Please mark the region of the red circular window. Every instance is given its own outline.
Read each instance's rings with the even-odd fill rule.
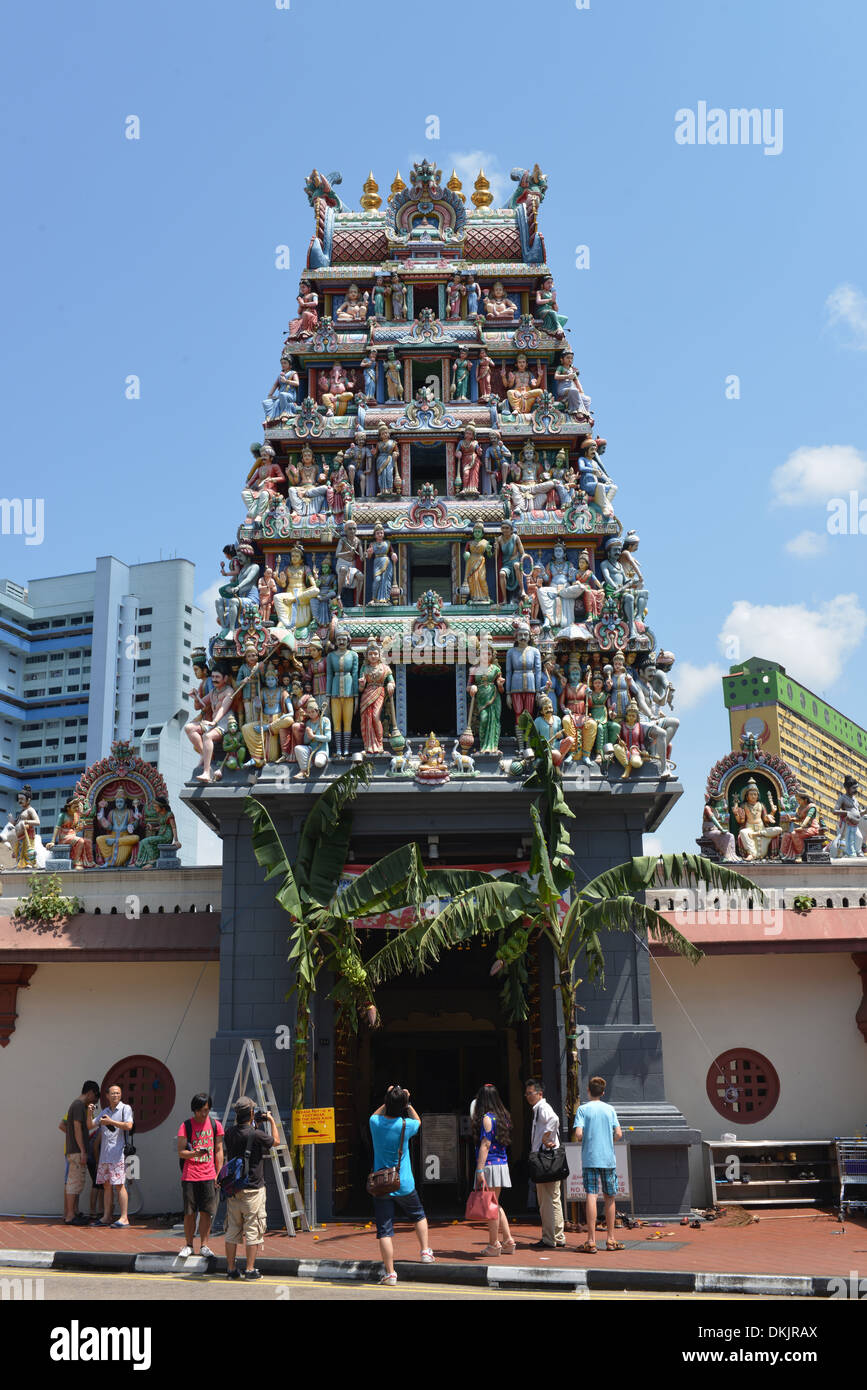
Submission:
[[[151,1057],[138,1055],[124,1058],[109,1069],[103,1080],[102,1087],[103,1104],[110,1086],[117,1085],[121,1088],[123,1102],[132,1107],[136,1133],[144,1133],[157,1127],[169,1116],[174,1106],[176,1090],[172,1075],[160,1061]]]
[[[721,1053],[708,1070],[706,1085],[708,1098],[716,1111],[727,1119],[737,1119],[743,1124],[755,1123],[770,1114],[779,1100],[780,1086],[779,1077],[769,1060],[758,1052],[745,1048],[737,1048]]]

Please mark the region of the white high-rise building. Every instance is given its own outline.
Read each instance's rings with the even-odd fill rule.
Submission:
[[[0,808],[13,810],[18,789],[29,783],[45,842],[49,839],[58,814],[86,766],[109,753],[115,739],[130,739],[143,759],[157,766],[165,781],[182,843],[180,858],[186,864],[221,862],[221,843],[181,802],[178,791],[194,770],[197,756],[181,730],[191,712],[192,650],[201,644],[203,613],[193,602],[194,566],[189,560],[175,559],[128,566],[111,556],[99,558],[93,571],[30,581],[26,588],[10,580],[0,580]]]

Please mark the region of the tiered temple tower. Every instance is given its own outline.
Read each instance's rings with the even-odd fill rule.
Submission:
[[[635,554],[639,538],[615,516],[606,450],[577,371],[537,222],[548,183],[539,168],[512,170],[515,189],[505,207],[495,209],[482,173],[468,202],[459,182],[423,160],[382,199],[371,174],[355,212],[335,192],[341,176],[312,172],[306,185],[315,227],[276,382],[264,402],[264,443],[255,445],[236,536],[227,548],[217,632],[199,659],[201,717],[218,721],[215,735],[190,727],[206,765],[185,798],[224,838],[220,1025],[212,1046],[212,1093],[223,1101],[244,1034],[269,1040],[291,1017],[285,919],[254,860],[242,802],[253,784],[290,846],[316,792],[354,756],[371,758],[375,779],[358,798],[351,858],[362,864],[413,838],[433,863],[514,867],[526,856],[530,806],[515,718],[526,708],[552,743],[573,811],[577,874],[590,876],[637,853],[682,790],[673,778],[671,654],[659,650],[648,621],[649,597]],[[495,1075],[516,1117],[522,1112],[521,1080],[541,1071],[555,1106],[562,1095],[564,1046],[550,959],[543,948],[531,962],[533,1012],[526,1026],[507,1027],[481,949],[472,948],[420,980],[399,981],[382,992],[383,1030],[358,1041],[339,1035],[324,995],[318,1004],[314,1101],[338,1108],[338,1144],[320,1155],[319,1214],[353,1203],[364,1176],[363,1122],[383,1085],[399,1075],[413,1089],[419,1109],[459,1117],[479,1083]],[[687,1146],[698,1138],[664,1096],[660,1037],[652,1022],[648,953],[636,938],[614,935],[606,942],[608,991],[585,990],[583,1019],[591,1033],[583,1067],[606,1075],[623,1122],[631,1126],[636,1209],[672,1215],[687,1205]],[[289,1096],[290,1051],[269,1056],[279,1095]]]

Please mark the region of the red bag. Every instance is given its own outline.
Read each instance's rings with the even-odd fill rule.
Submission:
[[[485,1223],[497,1217],[499,1212],[498,1198],[495,1191],[486,1186],[482,1188],[473,1190],[469,1195],[466,1206],[464,1219],[469,1222],[478,1223]]]

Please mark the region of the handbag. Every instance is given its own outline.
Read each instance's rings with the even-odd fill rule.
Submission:
[[[565,1147],[561,1144],[554,1148],[537,1150],[530,1153],[528,1161],[529,1175],[537,1186],[565,1180],[569,1175],[569,1166]]]
[[[464,1218],[467,1222],[480,1223],[485,1223],[498,1217],[499,1205],[497,1194],[494,1190],[486,1186],[471,1191],[467,1200]]]
[[[366,1182],[366,1191],[375,1198],[382,1198],[390,1196],[399,1190],[401,1184],[400,1167],[406,1124],[405,1118],[401,1130],[401,1134],[396,1165],[372,1171],[368,1176]]]

